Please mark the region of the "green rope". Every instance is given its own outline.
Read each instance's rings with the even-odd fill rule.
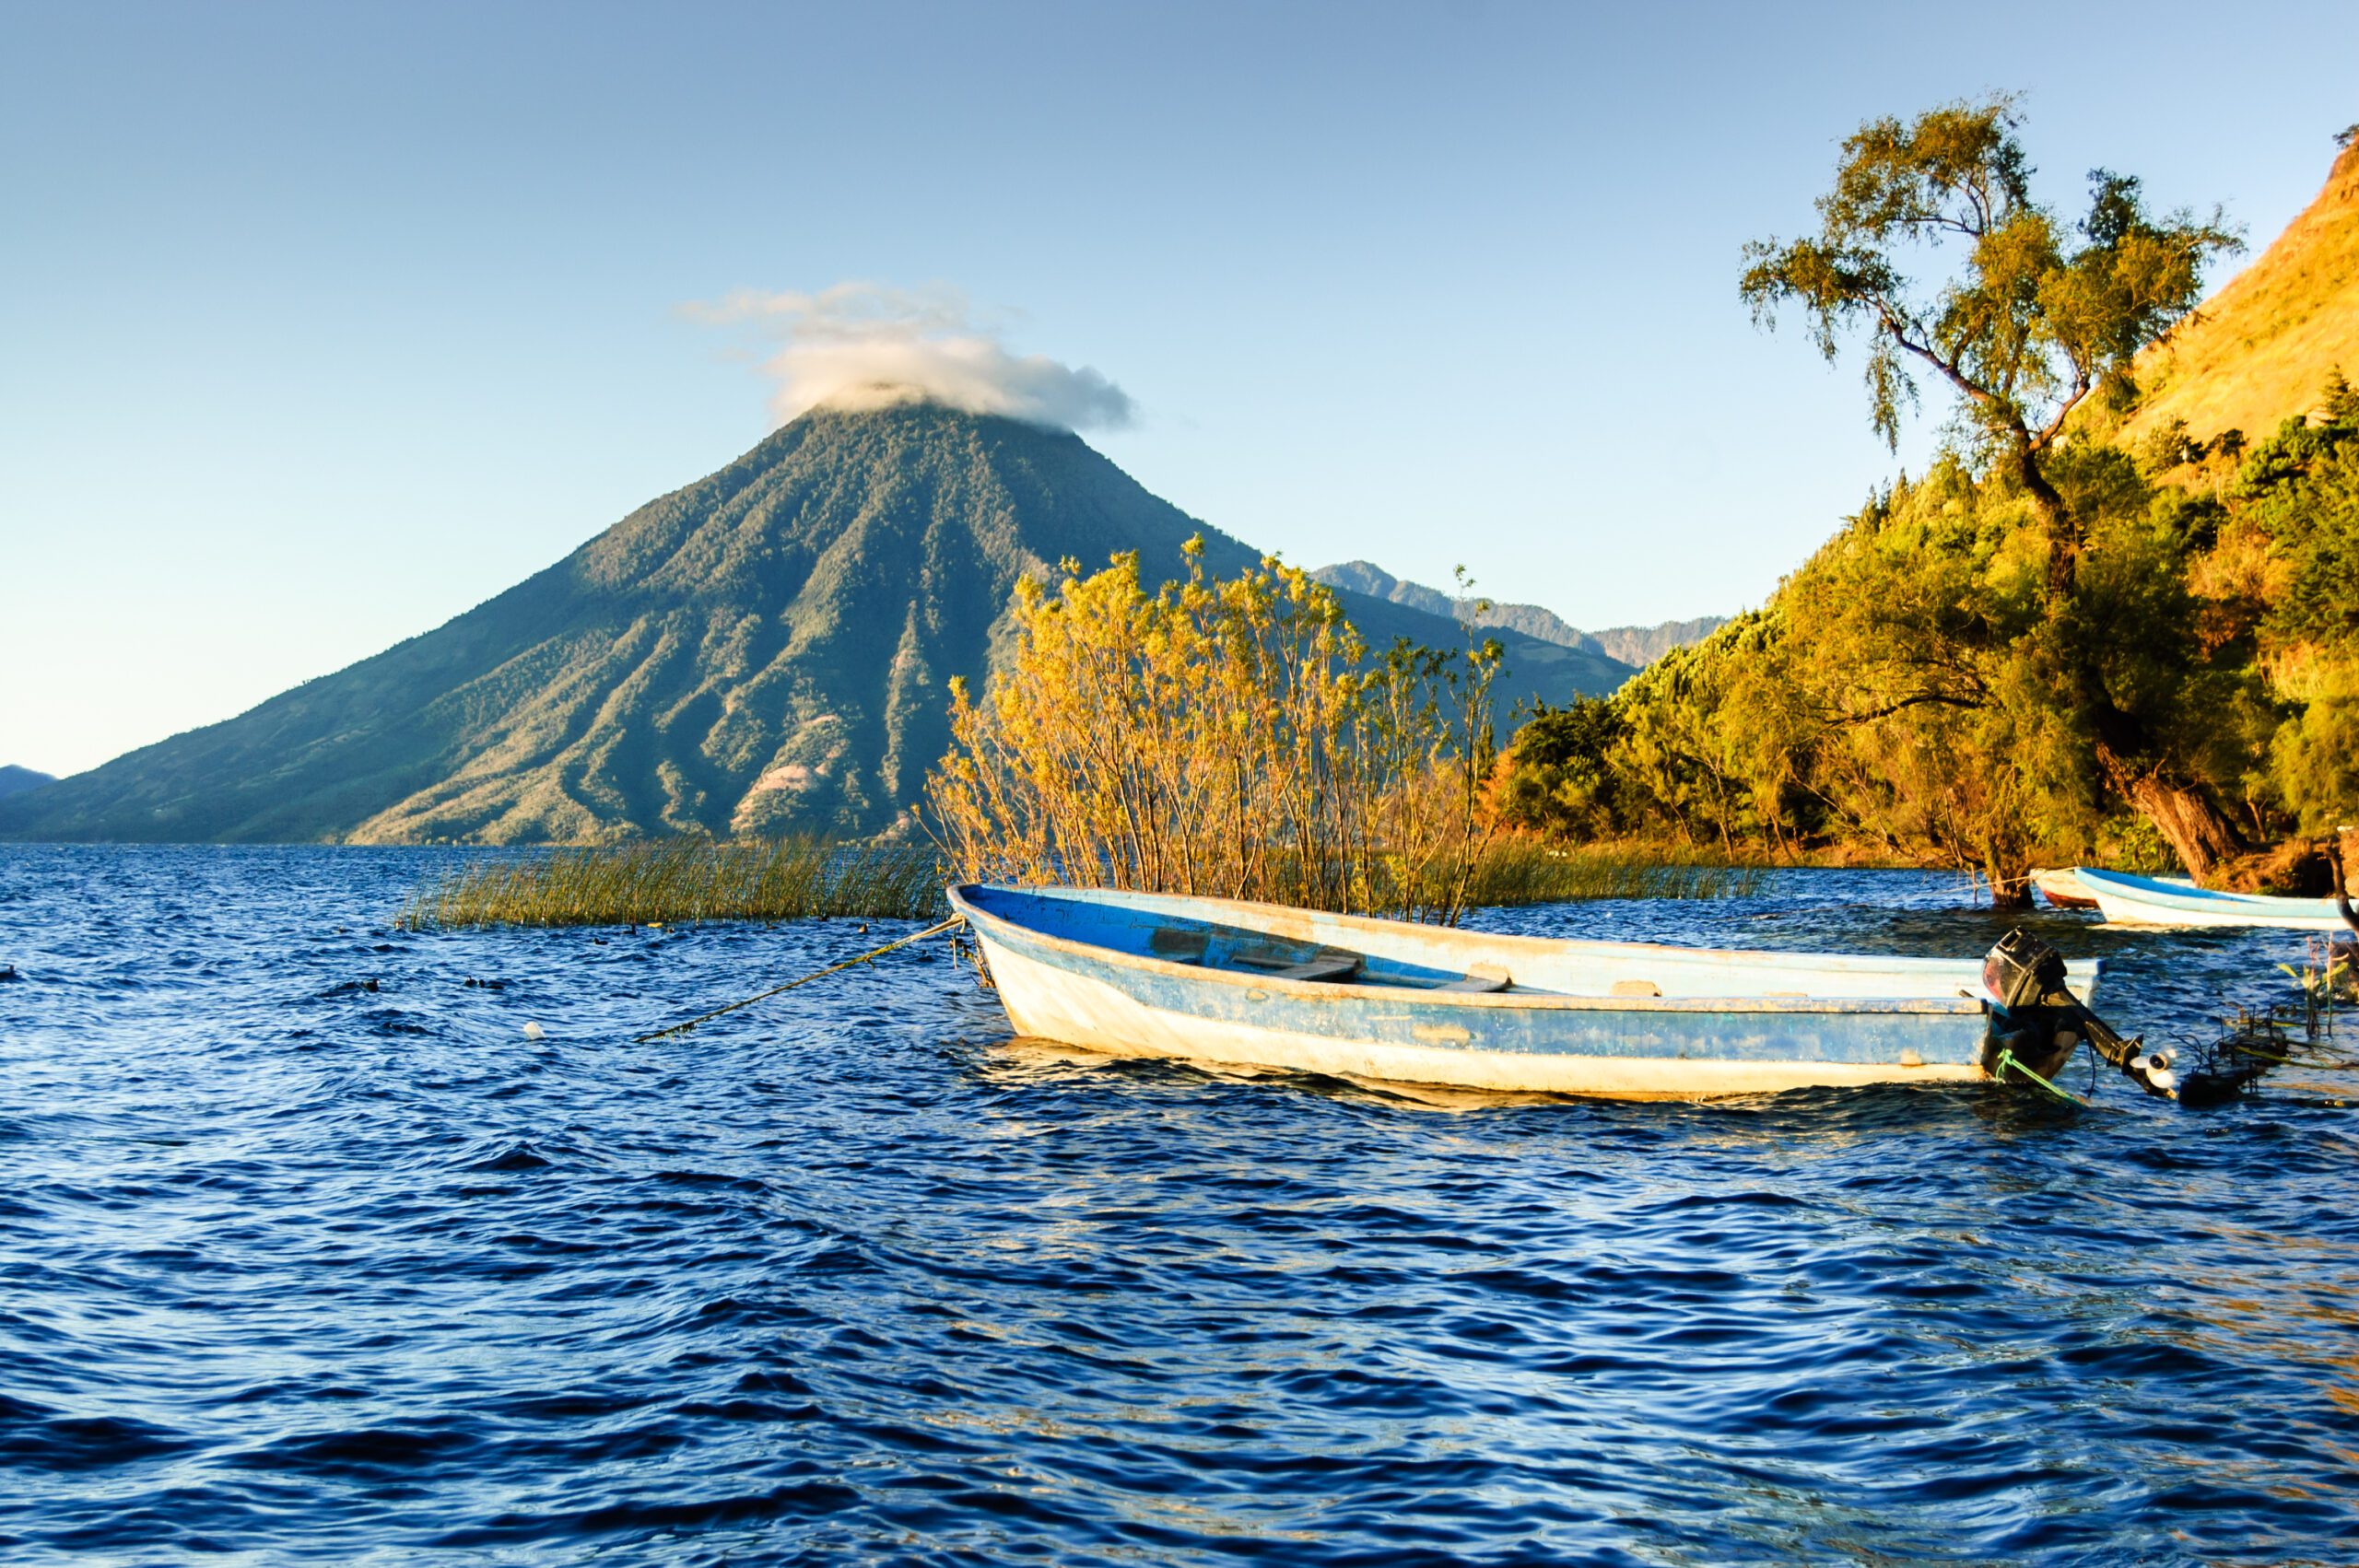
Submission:
[[[2013,1057],[2011,1049],[2002,1047],[1994,1066],[1994,1076],[1999,1082],[2004,1082],[2007,1070],[2012,1067],[2057,1096],[2071,1104],[2084,1106],[2089,1103],[2064,1090]]]
[[[960,924],[965,917],[954,914],[950,919],[849,959],[665,1028],[634,1036],[633,1043],[643,1043],[687,1032],[699,1024],[810,982],[873,960],[889,953]]]

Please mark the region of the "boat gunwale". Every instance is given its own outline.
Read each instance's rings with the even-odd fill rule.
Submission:
[[[1147,974],[1267,991],[1314,1000],[1354,1000],[1498,1010],[1661,1013],[1961,1015],[1987,1013],[1990,1004],[1976,997],[1619,997],[1539,990],[1469,992],[1327,981],[1303,981],[1165,960],[1045,932],[980,907],[962,895],[969,888],[1049,897],[1072,890],[964,883],[945,889],[953,909],[973,923],[1006,928],[1040,947]],[[1497,940],[1530,945],[1536,952],[1564,945],[1595,945],[1622,951],[1649,950],[1692,959],[1724,954],[1745,958],[1821,955],[1676,947],[1671,944],[1501,936]],[[1237,909],[1287,911],[1287,907],[1188,895],[1147,895],[1157,897],[1175,897]],[[1320,917],[1379,929],[1405,923],[1321,912]]]

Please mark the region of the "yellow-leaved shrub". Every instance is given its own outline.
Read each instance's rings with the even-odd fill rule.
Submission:
[[[1496,641],[1457,655],[1404,645],[1372,655],[1327,587],[1273,558],[1227,580],[1206,577],[1199,541],[1189,544],[1187,579],[1147,591],[1134,553],[1086,578],[1067,560],[1057,591],[1026,580],[1015,608],[1015,651],[980,696],[953,683],[951,749],[930,778],[925,823],[962,878],[1031,884],[1058,883],[1261,900],[1330,910],[1455,921],[1492,834],[1479,788],[1491,762],[1490,688],[1500,657]]]

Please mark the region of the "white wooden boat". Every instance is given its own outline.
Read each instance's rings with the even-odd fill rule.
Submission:
[[[2038,891],[2053,907],[2062,908],[2098,908],[2097,902],[2080,881],[2077,871],[2071,868],[2057,869],[2041,868],[2031,872],[2031,880]]]
[[[2081,879],[2083,873],[2080,868],[2035,869],[2030,878],[2041,894],[2055,907],[2096,909],[2100,907],[2097,898]],[[2194,888],[2193,879],[2182,875],[2169,875],[2152,879],[2177,888]]]
[[[2228,893],[2117,872],[2080,869],[2076,877],[2096,900],[2107,921],[2136,925],[2183,927],[2268,927],[2303,930],[2345,932],[2351,930],[2330,898],[2303,899]]]
[[[1983,1079],[2000,1012],[1985,996],[1981,961],[1694,949],[1652,944],[1505,936],[1226,900],[1069,888],[1020,889],[970,883],[948,894],[979,939],[1002,1000],[1019,1034],[1109,1053],[1460,1087],[1641,1098],[1692,1098],[1802,1088]],[[2071,965],[2071,987],[2087,1000],[2097,965]]]

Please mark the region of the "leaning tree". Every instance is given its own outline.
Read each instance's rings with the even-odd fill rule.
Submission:
[[[2013,99],[2001,96],[1935,108],[1907,124],[1890,117],[1868,122],[1843,143],[1833,187],[1817,201],[1817,235],[1750,243],[1741,293],[1765,325],[1790,306],[1806,315],[1816,346],[1832,361],[1848,338],[1864,336],[1872,421],[1892,448],[1927,379],[1952,399],[1978,457],[2019,485],[2046,539],[2046,614],[2069,649],[2059,698],[2070,705],[2105,780],[2152,821],[2197,875],[2242,848],[2236,825],[2156,733],[2107,691],[2095,638],[2074,631],[2084,531],[2050,470],[2078,409],[2093,398],[2119,410],[2134,400],[2133,358],[2193,312],[2207,261],[2240,243],[2220,220],[2148,211],[2135,178],[2095,170],[2087,211],[2075,226],[2034,199]]]

